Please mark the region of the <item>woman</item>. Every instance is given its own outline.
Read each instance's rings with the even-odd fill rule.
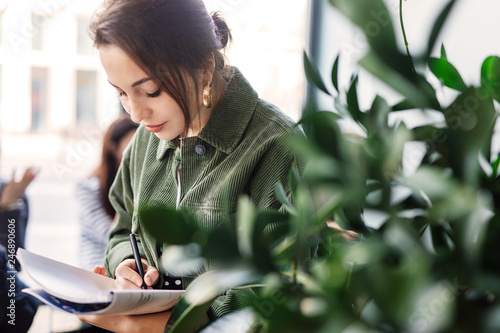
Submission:
[[[78,218],[80,226],[79,258],[81,267],[89,270],[104,264],[104,259],[109,233],[115,213],[108,197],[109,190],[115,177],[122,158],[123,152],[133,136],[138,126],[127,116],[122,116],[113,122],[109,127],[104,136],[100,163],[90,176],[78,184],[76,195],[79,206]]]
[[[218,15],[210,16],[201,0],[110,0],[95,18],[91,27],[93,38],[109,81],[119,94],[124,107],[134,121],[141,124],[132,143],[125,152],[119,172],[110,192],[110,199],[119,217],[116,227],[111,231],[105,262],[107,275],[115,279],[118,288],[139,288],[142,281],[136,271],[128,236],[132,232],[138,235],[145,268],[145,282],[149,287],[162,288],[166,277],[158,271],[159,257],[167,244],[158,244],[153,236],[141,228],[140,208],[151,206],[175,208],[185,207],[193,211],[206,229],[215,229],[228,214],[234,218],[238,197],[243,194],[249,196],[256,206],[263,209],[277,209],[281,207],[274,190],[277,181],[281,181],[289,192],[288,175],[291,165],[302,166],[287,143],[293,135],[302,135],[291,120],[272,105],[260,99],[238,69],[227,65],[222,52],[231,38],[228,27]],[[167,312],[136,316],[88,316],[81,319],[110,330],[124,332],[134,329],[162,333],[171,314]],[[214,319],[230,310],[230,292],[227,292],[228,303],[223,299],[214,303],[206,318]],[[181,281],[185,289],[192,277],[187,277]],[[102,273],[102,268],[93,271]]]

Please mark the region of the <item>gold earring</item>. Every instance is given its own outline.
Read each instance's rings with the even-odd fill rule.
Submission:
[[[205,108],[210,109],[212,106],[212,86],[211,82],[204,86],[203,91],[203,105]]]

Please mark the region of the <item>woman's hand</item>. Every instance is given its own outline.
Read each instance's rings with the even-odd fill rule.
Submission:
[[[163,332],[167,322],[171,314],[171,311],[157,313],[140,315],[79,315],[78,318],[82,321],[98,327],[118,333],[151,332]],[[135,259],[127,259],[120,264],[116,270],[116,275],[117,279],[114,285],[118,288],[125,289],[141,289],[142,281],[136,270]],[[149,289],[157,280],[159,276],[159,272],[153,267],[148,265],[147,261],[143,259],[143,268],[145,272],[145,281]],[[92,271],[95,273],[106,276],[105,267],[101,266],[95,266]]]
[[[117,268],[115,272],[116,275],[115,286],[118,289],[141,289],[142,285],[142,280],[136,269],[136,264],[134,259],[127,259],[120,264]],[[144,279],[148,289],[152,289],[152,286],[155,284],[159,277],[159,273],[157,269],[149,265],[145,259],[142,259],[143,269],[145,273]],[[104,266],[95,266],[92,271],[93,272],[102,275],[107,276]]]
[[[142,284],[142,280],[140,276],[137,271],[137,267],[134,259],[126,259],[117,267],[115,272],[116,278],[115,286],[119,289],[141,289]],[[142,259],[142,263],[144,272],[144,281],[149,290],[153,288],[151,287],[155,284],[159,277],[159,273],[157,269],[149,265],[146,259]]]
[[[79,315],[78,318],[82,321],[90,324],[113,332],[120,333],[149,332],[153,333],[156,332],[162,333],[171,314],[171,310],[159,313],[139,315]]]

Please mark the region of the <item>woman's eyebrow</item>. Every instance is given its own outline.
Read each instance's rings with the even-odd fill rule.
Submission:
[[[137,81],[131,85],[133,86],[131,87],[136,87],[150,80],[150,78],[146,78],[148,77],[142,79],[138,81]]]
[[[132,87],[136,87],[152,79],[146,77],[146,78],[141,79],[132,84],[131,88]],[[117,88],[121,89],[120,88],[112,83],[108,80],[108,84],[109,82],[113,87]]]

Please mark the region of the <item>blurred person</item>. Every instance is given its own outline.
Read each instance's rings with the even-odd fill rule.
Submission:
[[[9,254],[15,254],[18,247],[25,248],[26,231],[28,224],[28,219],[29,211],[28,200],[25,194],[26,189],[34,179],[38,173],[38,169],[34,168],[28,168],[21,179],[17,182],[14,169],[10,181],[0,180],[0,244],[6,248]],[[20,264],[16,261],[16,269],[20,271]]]
[[[76,195],[79,207],[78,215],[78,219],[80,227],[79,254],[80,266],[85,269],[91,270],[96,266],[103,265],[106,247],[108,242],[108,238],[115,212],[109,200],[108,195],[111,186],[113,182],[122,158],[123,152],[134,135],[138,125],[132,121],[128,115],[124,115],[113,122],[109,127],[104,135],[101,158],[99,166],[91,173],[89,177],[80,182],[77,186]]]

